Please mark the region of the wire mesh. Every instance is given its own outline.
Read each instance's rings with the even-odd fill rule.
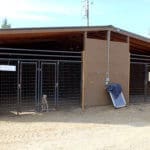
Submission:
[[[61,62],[60,61],[59,68],[59,77],[58,82],[59,80],[59,85],[58,106],[65,106],[70,105],[74,106],[76,105],[80,105],[81,87],[81,63]]]
[[[49,108],[54,107],[56,107],[56,85],[55,87],[56,83],[56,64],[54,63],[42,63],[42,77],[41,82],[42,80],[41,91],[42,91],[41,96],[42,98],[42,95],[47,95],[47,99],[49,107]]]
[[[26,111],[34,110],[41,107],[41,99],[42,95],[46,94],[49,106],[49,108],[53,107],[66,106],[73,106],[80,105],[81,89],[81,59],[77,61],[73,60],[59,60],[55,61],[50,60],[30,59],[16,59],[0,58],[0,64],[4,65],[5,64],[16,65],[16,71],[0,71],[0,108],[4,108],[13,110]]]
[[[21,101],[20,99],[21,107],[22,109],[26,109],[30,110],[35,109],[37,96],[37,78],[36,63],[21,63],[21,74],[20,72],[21,79],[20,77],[21,81]]]
[[[17,98],[17,83],[18,79],[17,72],[18,68],[17,67],[17,61],[8,61],[10,60],[4,61],[0,60],[0,65],[12,65],[16,66],[17,70],[15,71],[4,71],[0,70],[0,109],[9,109],[9,110],[13,109],[17,109],[17,103],[18,105]]]

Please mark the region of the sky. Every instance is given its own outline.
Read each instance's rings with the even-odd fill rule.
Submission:
[[[86,25],[86,20],[84,16],[84,6],[82,0],[0,0],[0,24],[2,24],[3,19],[6,18],[13,28],[24,27],[49,27],[70,26],[82,26]],[[90,26],[95,26],[112,25],[125,30],[150,38],[150,0],[88,0],[91,2],[89,11],[90,13]]]

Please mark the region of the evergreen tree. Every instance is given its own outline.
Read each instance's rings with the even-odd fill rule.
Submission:
[[[9,25],[7,19],[5,18],[2,23],[1,28],[4,29],[10,29],[11,27],[10,23]]]

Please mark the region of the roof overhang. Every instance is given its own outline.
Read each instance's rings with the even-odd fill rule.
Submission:
[[[123,35],[129,38],[130,44],[131,47],[143,50],[147,50],[150,51],[150,39],[133,33],[129,32],[113,26],[109,25],[110,26],[94,26],[86,27],[88,26],[76,27],[63,27],[39,28],[20,28],[4,29],[0,29],[0,43],[1,43],[13,40],[30,39],[40,38],[38,39],[47,38],[59,37],[69,35],[77,35],[82,34],[85,32],[92,32],[107,31],[111,31],[115,33],[119,36],[119,35]]]

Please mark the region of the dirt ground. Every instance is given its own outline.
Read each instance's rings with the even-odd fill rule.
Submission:
[[[83,113],[80,108],[73,108],[68,110],[64,110],[54,111],[46,113],[24,113],[19,116],[14,115],[13,113],[5,114],[0,114],[0,150],[150,150],[150,104],[140,104],[136,105],[131,105],[127,107],[120,109],[115,109],[111,106],[95,107],[87,108]]]

